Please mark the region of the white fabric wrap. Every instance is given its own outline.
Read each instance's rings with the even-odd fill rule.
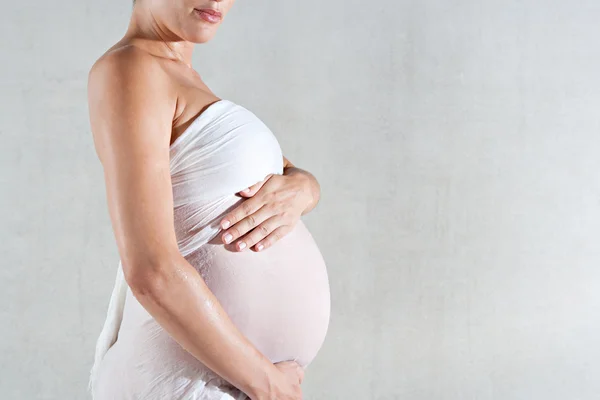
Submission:
[[[236,193],[262,180],[269,174],[283,174],[283,154],[277,139],[265,124],[253,113],[245,108],[226,99],[222,99],[212,104],[201,113],[170,146],[170,168],[173,192],[175,228],[180,253],[185,257],[216,236],[221,229],[219,223],[222,215],[242,199]],[[109,303],[105,322],[96,343],[94,363],[91,369],[88,390],[92,390],[100,363],[107,352],[117,340],[122,319],[127,290],[122,264],[119,259],[115,283]]]

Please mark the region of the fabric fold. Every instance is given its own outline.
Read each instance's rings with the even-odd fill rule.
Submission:
[[[283,174],[283,158],[281,149],[275,136],[257,116],[247,109],[223,98],[207,107],[170,146],[170,169],[173,193],[175,233],[181,255],[186,258],[216,236],[221,231],[219,224],[222,215],[241,200],[235,193],[262,180],[269,174]],[[90,372],[88,388],[93,394],[103,359],[112,346],[117,342],[122,321],[128,285],[125,279],[121,260],[119,260],[115,282],[111,295],[105,321],[95,346],[94,362]]]

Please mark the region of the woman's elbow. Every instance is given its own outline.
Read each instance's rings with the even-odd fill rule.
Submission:
[[[157,293],[164,287],[167,279],[172,276],[172,272],[175,266],[176,260],[172,257],[156,257],[148,259],[126,262],[122,262],[125,280],[132,291],[137,294],[144,295]]]

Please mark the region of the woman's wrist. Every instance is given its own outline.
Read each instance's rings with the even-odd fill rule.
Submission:
[[[314,176],[309,172],[294,166],[284,167],[283,175],[297,178],[301,180],[303,189],[302,192],[307,196],[307,203],[301,214],[304,215],[311,211],[315,207],[319,200],[320,196],[320,185]]]
[[[250,384],[249,382],[248,387],[243,390],[246,395],[252,400],[265,400],[270,399],[273,392],[274,383],[277,381],[277,374],[280,374],[280,371],[271,363],[266,369],[262,370],[260,378],[254,379]]]

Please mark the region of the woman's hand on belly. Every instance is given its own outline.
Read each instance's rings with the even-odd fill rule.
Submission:
[[[221,220],[221,228],[226,229],[221,236],[224,243],[231,243],[238,239],[235,248],[240,251],[254,246],[255,251],[264,250],[290,232],[307,209],[311,208],[315,200],[312,187],[316,181],[307,174],[300,173],[281,174],[270,174],[264,179],[241,193],[246,196],[250,196]]]

